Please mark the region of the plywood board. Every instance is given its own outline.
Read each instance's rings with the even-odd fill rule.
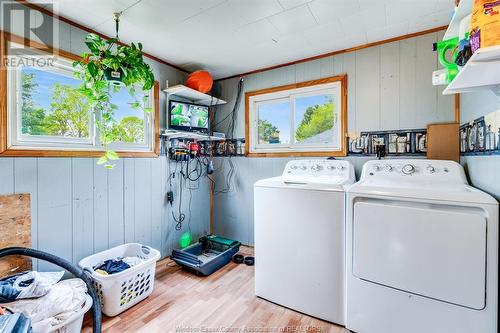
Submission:
[[[31,221],[30,194],[14,194],[12,195],[4,195],[0,196],[0,248],[10,247],[14,246],[31,247]],[[32,263],[31,258],[19,256],[8,256],[0,259],[0,277],[4,277],[13,273],[32,269]]]
[[[460,157],[459,146],[459,125],[456,123],[448,123],[444,124],[432,124],[427,127],[427,159],[450,160],[458,162]]]

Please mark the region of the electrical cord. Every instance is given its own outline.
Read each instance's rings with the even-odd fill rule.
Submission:
[[[220,190],[216,190],[215,182],[212,178],[211,180],[213,184],[213,194],[215,195],[222,194],[226,194],[232,191],[232,184],[236,169],[234,163],[234,162],[231,158],[231,156],[228,157],[229,170],[225,178],[226,187]]]
[[[231,117],[231,120],[226,131],[228,139],[233,139],[237,115],[238,106],[239,106],[244,86],[244,79],[241,77],[238,83],[237,92],[234,105],[232,111],[227,115],[220,121],[213,126],[217,126],[223,122],[228,118]],[[220,190],[215,190],[215,180],[211,177],[210,179],[212,183],[212,191],[214,195],[221,194],[225,194],[231,192],[232,188],[233,179],[235,174],[235,166],[230,155],[228,158],[229,170],[225,177],[226,187]]]
[[[175,223],[175,230],[180,231],[182,228],[182,224],[187,216],[182,212],[182,199],[183,187],[182,185],[183,177],[179,177],[179,192],[178,196],[179,198],[178,211],[178,215],[176,216],[174,212],[174,210],[172,210],[172,217]],[[180,162],[181,164],[181,169],[182,170],[182,162]],[[181,176],[182,174],[184,172],[180,171]]]
[[[237,110],[240,102],[243,90],[244,83],[244,79],[242,78],[241,77],[238,83],[237,93],[234,105],[230,113],[229,113],[222,119],[216,123],[211,127],[214,128],[214,129],[225,121],[230,117],[231,117],[231,121],[228,126],[228,128],[226,132],[229,139],[232,139],[234,135],[234,131],[235,127]]]

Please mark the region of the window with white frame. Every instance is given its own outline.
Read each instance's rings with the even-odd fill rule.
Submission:
[[[291,153],[310,153],[319,152],[332,153],[332,155],[345,155],[346,116],[345,111],[345,75],[322,80],[319,84],[315,81],[301,83],[291,86],[280,87],[247,93],[247,116],[248,120],[247,135],[247,149],[249,154],[270,153],[286,154]]]
[[[29,55],[16,55],[15,63],[19,66],[9,68],[7,75],[7,89],[9,129],[8,134],[8,144],[11,149],[86,150],[102,150],[99,129],[94,118],[101,116],[94,113],[85,97],[78,90],[82,82],[73,76],[72,60],[58,57],[48,65],[42,67],[35,66],[37,57],[42,57],[46,55],[33,55],[31,51]],[[115,107],[112,124],[114,133],[117,133],[118,140],[109,145],[111,149],[118,151],[142,152],[146,151],[150,152],[153,148],[154,136],[155,112],[144,112],[145,109],[154,107],[154,89],[144,92],[138,87],[135,91],[135,98],[130,96],[128,88],[122,87],[111,92],[111,102]],[[145,104],[137,106],[137,101]]]

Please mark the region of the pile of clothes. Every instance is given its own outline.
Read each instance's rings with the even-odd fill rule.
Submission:
[[[105,276],[114,274],[119,273],[136,265],[144,261],[142,258],[136,257],[121,257],[123,258],[110,259],[103,262],[99,263],[93,267],[94,271],[99,274]]]
[[[60,281],[65,272],[44,272],[28,271],[0,279],[0,300],[1,312],[6,313],[20,313],[31,320],[32,333],[43,333],[50,332],[55,327],[66,321],[70,317],[81,310],[86,301],[87,286],[83,280],[76,278]]]

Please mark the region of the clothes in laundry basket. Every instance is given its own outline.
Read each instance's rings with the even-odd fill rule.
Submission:
[[[81,310],[86,301],[87,286],[83,280],[76,278],[61,281],[54,285],[46,295],[38,298],[18,300],[10,303],[3,304],[4,307],[10,311],[17,313],[23,313],[26,317],[30,318],[32,323],[33,333],[45,333],[51,331],[53,327],[62,323],[70,317]]]
[[[111,259],[104,261],[105,262],[94,267],[94,270],[98,273],[102,275],[107,275],[119,273],[144,261],[138,257],[125,257],[123,258]]]
[[[51,287],[59,281],[65,273],[63,271],[57,272],[45,272],[27,271],[0,279],[0,303],[4,303],[11,302],[17,299],[31,298],[44,296],[50,291]]]

